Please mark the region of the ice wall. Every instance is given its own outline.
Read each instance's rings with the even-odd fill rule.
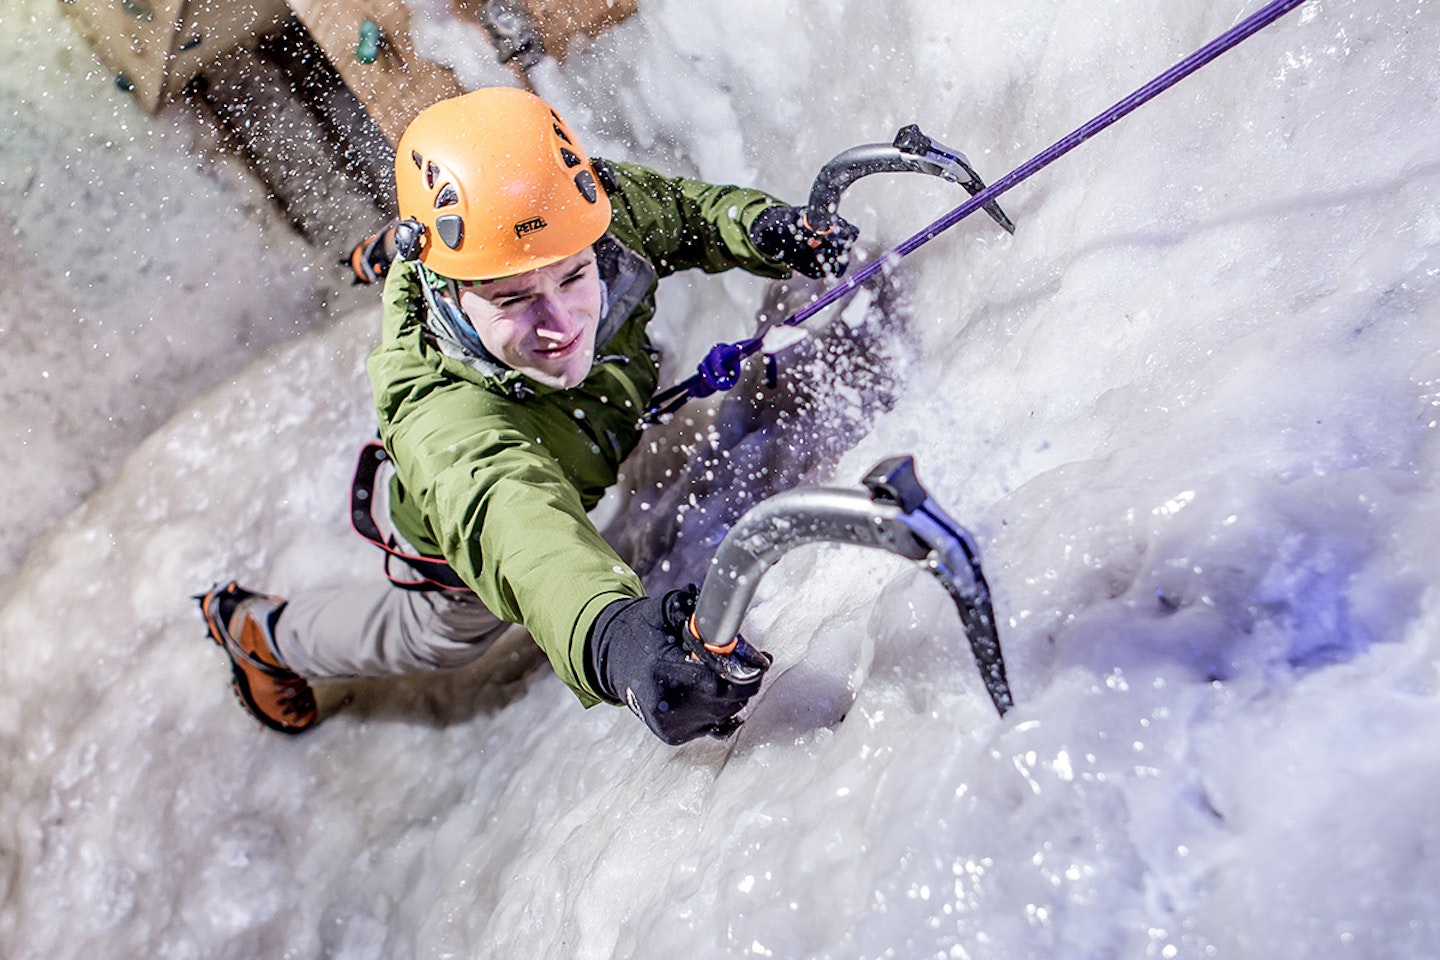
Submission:
[[[290,230],[243,167],[220,152],[193,109],[180,102],[151,117],[114,83],[54,0],[8,0],[0,14],[0,402],[8,413],[0,433],[11,493],[0,507],[0,577],[11,572],[38,537],[100,484],[112,478],[134,447],[192,397],[234,373],[265,348],[318,327],[336,311],[360,304],[334,266],[335,253],[310,247]]]
[[[1314,1],[1003,200],[1021,230],[1009,239],[977,217],[906,262],[906,350],[894,354],[901,389],[831,476],[849,485],[880,455],[912,451],[931,490],[980,536],[1020,706],[1002,723],[991,713],[944,597],[927,577],[884,555],[817,547],[791,556],[765,581],[746,629],[778,664],[736,740],[664,748],[622,710],[583,711],[522,646],[460,674],[328,687],[323,726],[293,741],[256,729],[224,694],[225,669],[184,594],[226,574],[277,592],[377,574],[372,557],[344,531],[342,491],[355,441],[369,430],[360,365],[373,313],[360,313],[264,356],[157,432],[6,583],[0,605],[0,953],[17,957],[950,957],[1430,957],[1440,952],[1434,748],[1440,690],[1436,675],[1436,407],[1440,402],[1440,136],[1431,122],[1440,92],[1440,16],[1431,0],[1404,4]],[[597,151],[707,177],[755,182],[798,201],[824,158],[914,120],[997,177],[1252,10],[1251,6],[1021,1],[1001,8],[918,3],[653,3],[586,54],[541,78],[542,90],[593,132]],[[743,333],[764,286],[740,277],[672,282],[660,333],[676,355]],[[897,241],[959,200],[945,185],[901,180],[857,185],[841,208],[875,240]]]

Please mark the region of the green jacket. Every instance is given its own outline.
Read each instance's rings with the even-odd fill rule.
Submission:
[[[607,311],[598,324],[596,364],[583,384],[571,389],[550,388],[447,343],[427,324],[421,272],[414,263],[396,262],[384,286],[383,339],[368,361],[382,439],[397,471],[391,490],[391,517],[399,533],[426,555],[443,556],[493,613],[527,627],[562,679],[588,707],[601,697],[585,666],[584,645],[591,625],[608,602],[644,595],[640,580],[602,538],[586,514],[616,480],[620,464],[640,440],[638,420],[658,387],[658,359],[646,339],[658,278],[694,266],[711,273],[737,267],[762,276],[787,277],[788,268],[758,252],[747,236],[758,212],[779,202],[758,191],[664,176],[636,165],[596,163],[614,208],[610,229],[597,245],[601,277],[607,288]]]

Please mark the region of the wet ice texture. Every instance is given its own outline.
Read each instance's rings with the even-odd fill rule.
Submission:
[[[892,358],[902,388],[869,410],[872,429],[813,478],[849,486],[880,456],[911,451],[931,491],[980,538],[1019,705],[998,723],[965,651],[951,604],[929,577],[884,554],[815,547],[791,554],[763,583],[746,632],[776,655],[776,670],[736,741],[664,748],[623,710],[581,710],[553,676],[517,651],[486,670],[328,689],[325,725],[294,741],[255,728],[224,694],[225,670],[184,594],[226,574],[277,592],[379,572],[343,526],[345,472],[370,423],[360,366],[375,314],[357,314],[262,357],[158,431],[6,581],[0,606],[0,953],[8,957],[947,957],[1430,957],[1440,953],[1434,732],[1440,725],[1435,657],[1440,377],[1440,136],[1432,122],[1440,90],[1440,12],[1422,3],[1313,2],[1017,190],[1003,202],[1020,227],[1012,239],[976,218],[907,261],[907,334]],[[803,197],[810,174],[833,153],[916,120],[994,179],[1236,21],[1251,5],[833,3],[700,4],[656,0],[592,51],[542,76],[542,90],[593,132],[596,152]],[[741,277],[674,280],[659,329],[677,374],[715,339],[745,336],[765,285]],[[958,201],[950,188],[914,179],[857,185],[841,210],[871,237],[894,243]],[[680,546],[653,567],[677,579],[692,559]],[[147,356],[166,348],[138,336],[128,347]]]
[[[37,538],[99,485],[114,477],[133,448],[190,400],[272,345],[323,325],[329,307],[357,303],[330,253],[306,246],[282,224],[259,188],[247,181],[237,161],[221,158],[192,110],[178,103],[153,118],[142,113],[93,57],[68,18],[49,0],[8,0],[0,14],[0,403],[7,413],[0,432],[7,470],[7,495],[0,509],[0,576],[11,573]]]

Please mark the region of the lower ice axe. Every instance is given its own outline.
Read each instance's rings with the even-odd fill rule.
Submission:
[[[737,681],[753,680],[757,670],[732,654],[736,645],[746,643],[739,635],[741,622],[763,574],[794,547],[825,541],[876,547],[915,561],[939,580],[955,604],[987,692],[1001,716],[1013,705],[990,596],[972,536],[936,504],[917,478],[912,456],[898,456],[881,461],[861,481],[866,491],[821,487],[800,488],[769,498],[747,512],[725,536],[711,562],[684,642],[690,652],[727,678]]]

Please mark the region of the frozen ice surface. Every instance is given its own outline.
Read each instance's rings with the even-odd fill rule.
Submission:
[[[0,401],[7,413],[0,435],[9,476],[5,501],[0,507],[0,577],[13,571],[35,539],[99,485],[113,477],[133,447],[195,395],[231,374],[265,348],[324,324],[327,304],[356,303],[330,255],[321,256],[268,214],[270,204],[234,161],[219,156],[192,111],[180,105],[152,119],[141,112],[93,57],[60,5],[49,0],[6,0],[0,12]]]
[[[909,325],[898,396],[823,480],[850,486],[880,456],[910,451],[931,491],[980,539],[1019,705],[1003,722],[993,716],[947,600],[928,577],[890,556],[829,547],[796,551],[762,583],[747,634],[777,656],[775,673],[735,741],[665,748],[623,710],[585,710],[519,646],[478,670],[328,689],[326,723],[297,740],[258,730],[228,699],[223,658],[204,640],[188,593],[226,575],[278,593],[377,572],[375,559],[343,526],[349,459],[371,428],[361,364],[377,320],[367,309],[262,355],[138,444],[117,474],[43,540],[0,592],[0,955],[13,958],[414,957],[1430,958],[1440,954],[1440,847],[1437,677],[1440,411],[1440,6],[1315,0],[1007,196],[1014,238],[974,217],[905,262]],[[541,80],[541,90],[577,117],[598,152],[714,179],[754,182],[798,201],[825,158],[915,121],[996,178],[1241,18],[1251,4],[750,2],[719,4],[649,0],[639,16]],[[743,278],[673,280],[660,333],[680,367],[717,337],[742,337],[765,286]],[[872,238],[893,244],[959,201],[951,187],[910,178],[874,178],[850,190],[842,210]],[[166,348],[137,336],[141,360]]]

